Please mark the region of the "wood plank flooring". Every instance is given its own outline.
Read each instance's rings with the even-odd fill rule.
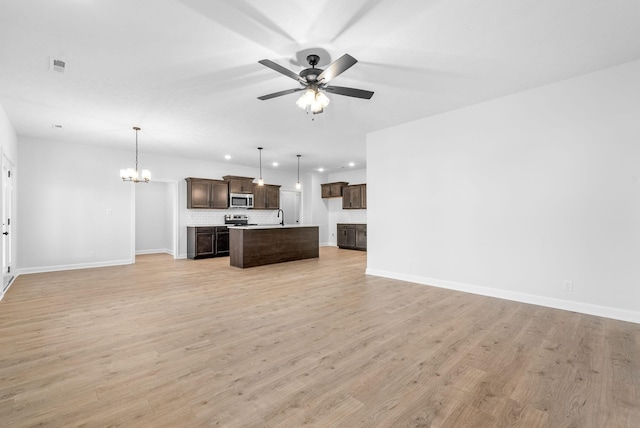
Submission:
[[[367,253],[321,247],[320,258],[246,269],[230,268],[228,258],[177,261],[166,255],[138,256],[134,265],[19,276],[0,304],[0,427],[113,427],[303,427],[640,427],[640,325],[364,275]]]

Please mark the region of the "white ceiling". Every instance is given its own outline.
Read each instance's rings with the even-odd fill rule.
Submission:
[[[296,169],[296,154],[303,154],[301,170],[324,167],[330,172],[344,168],[350,161],[365,167],[365,133],[568,78],[640,58],[640,0],[317,0],[313,2],[292,0],[7,0],[0,4],[0,101],[20,136],[133,149],[135,135],[132,126],[141,126],[140,151],[222,161],[225,154],[233,155],[231,162],[254,166],[258,158],[257,146],[263,146],[263,165],[278,161],[283,169]],[[321,69],[347,52],[360,62],[333,80],[332,84],[375,91],[370,101],[329,94],[331,103],[322,115],[310,116],[296,106],[297,93],[261,102],[255,97],[298,86],[296,82],[257,63],[268,58],[297,73],[306,66],[304,58],[312,51],[321,54]],[[66,61],[65,74],[49,71],[49,57]]]

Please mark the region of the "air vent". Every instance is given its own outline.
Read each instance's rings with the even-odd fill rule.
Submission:
[[[50,58],[50,71],[56,71],[54,72],[64,73],[65,71],[66,63],[60,59]]]

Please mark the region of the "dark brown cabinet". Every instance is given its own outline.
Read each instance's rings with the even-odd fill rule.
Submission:
[[[186,178],[187,184],[187,209],[198,208],[210,208],[211,194],[211,186],[209,180],[190,178]]]
[[[253,183],[254,178],[234,176],[227,175],[222,177],[224,181],[228,182],[228,192],[231,193],[250,194],[254,192]]]
[[[364,225],[360,224],[356,226],[356,249],[365,250],[367,249],[367,226],[365,223]]]
[[[272,185],[266,184],[260,187],[257,183],[253,185],[254,203],[254,209],[261,209],[274,210],[280,208],[280,185]]]
[[[347,186],[343,189],[343,209],[366,209],[366,184],[360,184]]]
[[[218,209],[224,209],[228,208],[229,202],[228,195],[229,197],[228,185],[225,181],[219,180],[211,180],[211,193],[212,197],[211,204],[211,208]]]
[[[280,209],[280,187],[282,186],[276,185],[267,185],[266,197],[265,206],[266,209]]]
[[[348,185],[348,182],[334,182],[330,183],[321,184],[322,194],[322,198],[326,198],[341,197],[343,194],[343,188]]]
[[[365,184],[361,184],[361,209],[366,209],[367,207],[367,185]]]
[[[225,256],[229,256],[229,234],[227,226],[211,226],[209,227],[187,227],[187,257],[191,259],[198,259]]]
[[[343,224],[337,224],[337,244],[339,248],[355,248],[355,227],[351,227],[351,225]]]
[[[367,224],[337,224],[337,244],[339,248],[362,250],[366,251],[367,247]]]
[[[217,180],[194,178],[187,178],[187,208],[191,209],[195,208],[212,209],[224,209],[228,207],[228,190],[227,183],[221,180]]]
[[[221,180],[217,180],[194,178],[186,178],[187,184],[187,209],[226,209],[228,206],[228,186],[227,182]]]

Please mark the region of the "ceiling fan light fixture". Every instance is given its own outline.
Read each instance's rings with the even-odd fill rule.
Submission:
[[[258,97],[261,101],[298,92],[304,89],[303,93],[296,102],[297,105],[308,113],[312,112],[313,114],[322,113],[325,107],[329,104],[330,100],[322,90],[327,90],[336,95],[341,95],[364,99],[370,99],[374,93],[370,91],[352,88],[333,86],[327,86],[331,80],[341,74],[352,66],[357,63],[356,59],[349,55],[345,54],[337,60],[332,63],[324,70],[315,67],[319,62],[319,56],[315,54],[311,54],[306,57],[310,67],[298,73],[296,73],[270,60],[266,59],[257,62],[279,73],[296,81],[304,87],[302,88],[289,89]]]
[[[330,103],[330,99],[326,95],[325,93],[321,91],[316,87],[307,89],[304,93],[298,100],[296,103],[299,107],[307,111],[311,111],[314,115],[315,114],[323,112],[324,108]]]
[[[310,106],[310,111],[314,114],[322,113],[324,110],[324,109],[319,103],[315,103]]]
[[[330,102],[330,100],[323,92],[319,91],[318,92],[316,95],[316,102],[320,103],[323,106],[321,107],[326,107]]]
[[[297,101],[296,104],[301,108],[305,110],[309,106],[315,101],[316,95],[316,90],[310,88],[304,91],[304,92]]]

